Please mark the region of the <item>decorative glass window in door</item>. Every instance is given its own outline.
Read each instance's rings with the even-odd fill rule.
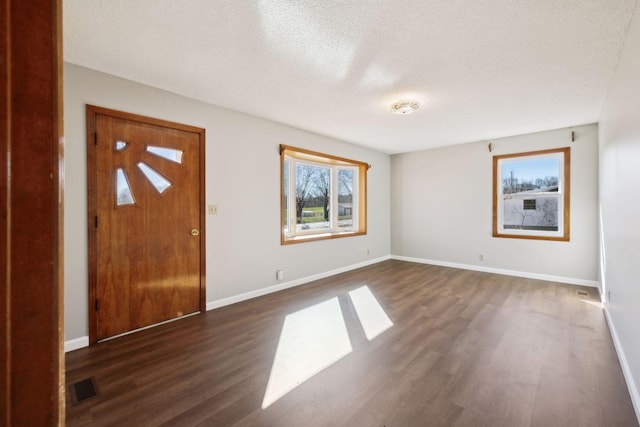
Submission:
[[[116,206],[121,206],[136,205],[136,200],[125,168],[120,167],[115,169],[116,193]],[[167,190],[172,184],[169,178],[166,177],[145,162],[141,161],[136,164],[138,168],[155,190],[160,194]],[[145,151],[164,160],[175,163],[182,164],[183,151],[176,149],[166,147],[152,146],[147,146]],[[115,152],[123,152],[128,146],[127,142],[118,139],[114,144]]]

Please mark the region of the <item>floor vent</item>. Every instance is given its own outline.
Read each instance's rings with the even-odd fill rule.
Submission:
[[[586,297],[590,295],[589,294],[587,291],[582,290],[578,290],[577,292],[576,290],[577,295],[582,297]]]
[[[95,384],[94,377],[91,377],[75,383],[69,386],[71,399],[73,405],[77,405],[87,400],[97,396],[97,392]]]

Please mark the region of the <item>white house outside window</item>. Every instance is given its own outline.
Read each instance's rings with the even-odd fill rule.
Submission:
[[[494,156],[494,192],[493,233],[494,237],[503,237],[569,241],[570,235],[570,185],[570,148],[561,148],[540,151]]]

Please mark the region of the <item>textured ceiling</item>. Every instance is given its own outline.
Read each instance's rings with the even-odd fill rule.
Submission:
[[[277,0],[63,0],[64,56],[66,61],[214,104],[369,147],[387,153],[397,153],[597,122],[616,66],[636,0],[420,0],[404,1],[370,0],[331,1]],[[399,99],[415,99],[423,106],[411,115],[397,116],[387,113],[388,106]]]

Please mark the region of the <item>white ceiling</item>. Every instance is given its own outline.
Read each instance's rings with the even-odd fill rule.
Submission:
[[[397,153],[597,122],[612,79],[636,0],[316,0],[63,0],[64,56],[66,61],[214,104],[390,153]],[[395,116],[386,111],[391,102],[406,98],[419,101],[421,108],[411,115]]]

